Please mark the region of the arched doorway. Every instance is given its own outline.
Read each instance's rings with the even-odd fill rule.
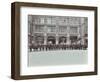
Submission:
[[[42,36],[35,36],[35,42],[36,44],[40,44],[40,45],[44,43],[44,37]]]
[[[71,44],[76,43],[77,43],[78,37],[76,36],[70,36]]]
[[[66,40],[67,38],[63,36],[59,37],[59,44],[65,44],[66,42]]]
[[[48,44],[56,44],[56,38],[53,36],[48,36],[47,41]]]

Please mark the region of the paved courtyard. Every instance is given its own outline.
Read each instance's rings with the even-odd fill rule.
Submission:
[[[86,50],[59,50],[55,51],[48,51],[34,52],[29,52],[28,55],[28,66],[44,66],[59,65],[72,65],[83,64],[87,64],[88,62],[87,63],[88,59],[88,53],[87,55],[88,51]]]

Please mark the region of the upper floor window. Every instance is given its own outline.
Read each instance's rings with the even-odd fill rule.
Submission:
[[[33,23],[38,24],[44,24],[45,22],[45,18],[41,17],[38,17],[34,19],[33,17]]]
[[[73,34],[74,32],[74,34],[78,32],[78,28],[76,27],[70,27],[70,33]]]
[[[35,32],[44,32],[44,26],[38,25],[36,26],[35,27]]]
[[[59,18],[58,21],[59,25],[66,25],[67,23],[67,19],[63,18]]]
[[[56,24],[56,19],[53,17],[47,17],[46,19],[46,23],[49,24]]]
[[[59,32],[67,32],[67,27],[63,26],[60,26],[59,28]]]
[[[48,32],[55,32],[56,30],[55,26],[48,26],[47,30],[48,28]]]

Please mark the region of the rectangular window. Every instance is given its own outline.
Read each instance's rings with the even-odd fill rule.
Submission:
[[[55,26],[48,26],[48,32],[55,32],[56,30]]]
[[[78,28],[76,27],[70,27],[70,32],[71,34],[75,34],[78,33]]]
[[[56,19],[53,17],[47,17],[46,19],[46,23],[49,24],[56,24]]]
[[[60,26],[59,28],[59,32],[67,32],[67,27],[63,26]]]
[[[63,18],[59,18],[59,22],[58,20],[59,24],[60,25],[66,25],[67,23],[67,19]]]
[[[39,24],[44,24],[45,22],[45,18],[43,18],[41,17],[39,22],[41,23]]]
[[[44,32],[44,26],[38,25],[36,26],[35,27],[35,32]]]

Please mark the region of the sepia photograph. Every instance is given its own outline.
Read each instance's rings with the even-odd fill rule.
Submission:
[[[28,15],[28,59],[28,66],[37,66],[54,65],[60,65],[81,64],[86,64],[87,62],[88,40],[88,19],[87,17],[83,17],[65,16],[59,16],[37,15]]]

